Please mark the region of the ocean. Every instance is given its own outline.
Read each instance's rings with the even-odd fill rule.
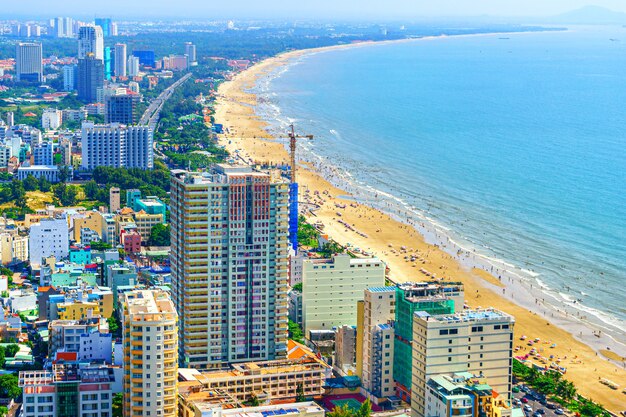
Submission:
[[[541,290],[546,303],[567,311],[626,344],[626,122],[626,29],[619,27],[575,27],[567,31],[443,38],[343,49],[305,55],[259,80],[253,91],[264,97],[256,112],[270,122],[270,131],[283,131],[293,121],[298,131],[315,135],[315,140],[303,145],[299,158],[336,167],[342,173],[332,181],[349,189],[356,198],[417,224],[431,241],[449,242],[449,251],[462,250],[479,257],[484,268],[499,274],[514,274],[529,287]]]

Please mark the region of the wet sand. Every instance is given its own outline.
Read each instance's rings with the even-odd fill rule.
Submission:
[[[390,278],[396,282],[419,281],[430,279],[433,274],[438,278],[464,282],[466,301],[471,307],[494,307],[516,317],[514,346],[520,346],[516,355],[524,355],[532,349],[527,343],[529,339],[541,339],[534,346],[542,356],[560,358],[560,365],[567,368],[566,378],[575,383],[580,393],[604,405],[613,412],[626,409],[626,395],[620,392],[626,385],[625,364],[614,360],[620,356],[612,356],[612,361],[602,358],[600,351],[612,343],[606,336],[595,337],[588,328],[546,307],[524,287],[476,269],[469,263],[460,261],[437,246],[427,243],[422,235],[414,228],[370,207],[346,199],[349,193],[334,186],[324,179],[311,164],[299,164],[297,181],[300,185],[300,200],[310,202],[300,207],[319,207],[314,214],[307,215],[311,222],[321,222],[324,226],[324,232],[341,244],[349,243],[385,260],[390,269]],[[217,123],[223,123],[226,133],[220,136],[220,141],[233,154],[243,161],[252,162],[288,163],[289,156],[285,148],[285,140],[273,140],[266,130],[267,124],[254,113],[257,97],[246,91],[255,85],[257,79],[295,58],[312,51],[294,51],[268,59],[239,74],[219,87],[215,116]],[[606,378],[621,386],[617,392],[599,383],[600,378]],[[321,48],[321,50],[334,49],[348,46]],[[520,339],[523,335],[528,337],[524,342]],[[585,342],[578,341],[573,334]],[[411,262],[412,255],[417,261]]]

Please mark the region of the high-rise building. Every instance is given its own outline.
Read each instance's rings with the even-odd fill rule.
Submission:
[[[452,314],[432,315],[424,311],[414,313],[411,406],[411,417],[423,417],[427,415],[425,408],[427,383],[432,376],[468,372],[486,379],[492,388],[506,399],[510,399],[512,380],[513,333],[514,321],[513,317],[495,309],[483,309],[481,310],[466,310]]]
[[[115,68],[114,72],[116,77],[125,77],[127,74],[127,48],[126,44],[120,43],[115,45]]]
[[[185,55],[187,55],[188,63],[189,67],[193,66],[197,66],[196,45],[190,42],[186,42],[185,45]]]
[[[112,22],[110,28],[111,31],[110,36],[118,36],[118,24],[114,22]]]
[[[95,18],[94,23],[95,21],[95,25],[101,27],[103,35],[104,36],[111,36],[111,28],[112,22],[111,18]]]
[[[91,170],[99,166],[104,166],[149,169],[153,168],[153,134],[149,126],[127,126],[116,123],[101,125],[96,125],[92,123],[83,123],[81,136],[82,154],[82,167]]]
[[[77,67],[76,65],[64,65],[63,68],[63,85],[64,91],[73,91],[76,89]]]
[[[107,123],[119,123],[131,125],[136,124],[140,115],[137,114],[137,110],[140,100],[140,95],[132,93],[134,94],[118,94],[107,97],[105,101],[105,119]]]
[[[167,292],[160,290],[137,290],[124,294],[123,312],[124,378],[124,415],[154,416],[177,417],[178,399],[177,377],[178,371],[178,345],[177,332],[178,318],[176,310]]]
[[[172,292],[174,302],[180,314],[180,361],[182,366],[197,368],[219,367],[227,363],[268,360],[285,357],[287,348],[288,290],[288,183],[272,179],[268,173],[255,171],[248,166],[216,165],[208,173],[193,173],[177,170],[172,172],[170,205],[172,230],[171,237]]]
[[[30,43],[20,42],[16,44],[16,77],[18,81],[43,82],[43,78],[42,43]]]
[[[89,55],[93,55],[95,59],[103,61],[104,59],[104,45],[103,32],[101,26],[80,26],[78,34],[78,56],[79,60],[88,57]]]
[[[310,330],[330,330],[334,327],[357,324],[357,302],[363,298],[364,290],[371,287],[380,287],[385,285],[385,265],[379,258],[352,258],[346,254],[341,254],[329,259],[304,259],[302,270],[302,303],[303,325],[306,336]]]
[[[153,50],[134,50],[132,55],[138,58],[141,65],[153,68],[155,67],[155,54]]]
[[[58,17],[54,19],[54,35],[59,38],[63,38],[74,37],[75,34],[74,29],[74,20],[70,17]]]
[[[78,96],[79,99],[85,102],[90,103],[96,102],[98,98],[98,90],[103,88],[104,84],[104,67],[102,59],[96,59],[93,54],[86,55],[86,57],[79,59],[78,68],[77,86]]]
[[[462,311],[464,303],[464,290],[462,283],[416,282],[412,283],[400,284],[396,286],[396,298],[394,332],[394,346],[393,377],[396,383],[396,395],[406,402],[410,402],[412,382],[411,367],[413,360],[414,313],[422,311],[431,314],[449,314]]]
[[[392,323],[395,318],[395,302],[396,292],[395,287],[387,286],[365,289],[364,294],[362,327],[357,328],[357,337],[362,337],[362,385],[364,389],[377,398],[381,398],[395,395],[395,385],[393,377],[393,369],[394,331]]]
[[[134,56],[129,56],[127,62],[127,75],[130,77],[138,76],[139,74],[140,69],[139,64],[140,64],[140,60],[138,57]]]
[[[107,47],[104,48],[104,76],[106,80],[110,80],[112,76],[112,68],[114,57],[111,51],[111,48],[107,46]]]

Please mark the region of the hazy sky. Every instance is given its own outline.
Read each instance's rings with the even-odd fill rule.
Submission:
[[[588,5],[603,6],[618,11],[626,12],[626,0],[620,0],[29,0],[1,0],[3,14],[18,14],[25,17],[33,13],[47,16],[66,15],[77,16],[110,15],[117,18],[132,17],[168,16],[173,17],[189,16],[198,18],[227,17],[275,17],[282,18],[286,17],[299,18],[308,17],[333,19],[340,18],[408,18],[440,16],[476,16],[480,15],[509,16],[547,16],[560,13]]]

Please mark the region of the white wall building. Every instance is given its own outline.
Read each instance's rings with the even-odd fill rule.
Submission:
[[[466,310],[458,313],[432,316],[424,311],[415,313],[413,325],[413,337],[411,407],[413,417],[423,417],[427,415],[424,408],[427,382],[434,375],[468,372],[487,379],[491,387],[505,398],[510,399],[512,383],[513,330],[514,317],[494,309],[483,309],[481,310]]]
[[[140,71],[140,65],[139,58],[132,55],[128,57],[127,64],[127,75],[130,77],[138,76]]]
[[[90,333],[85,333],[80,335],[79,342],[80,344],[78,352],[78,360],[90,362],[93,361],[104,361],[110,364],[112,361],[113,350],[112,352],[112,335],[109,333],[92,332]]]
[[[379,258],[355,258],[342,254],[329,259],[306,259],[303,263],[303,294],[302,298],[303,318],[303,325],[306,336],[310,330],[329,330],[340,325],[357,325],[357,301],[362,300],[365,289],[372,287],[381,287],[385,285],[385,265]]]
[[[56,218],[41,219],[40,223],[31,225],[29,235],[29,248],[31,263],[37,265],[41,264],[43,258],[51,256],[55,256],[57,260],[67,258],[69,254],[69,232],[68,223],[64,214],[61,218]]]
[[[48,129],[53,130],[57,129],[61,126],[62,122],[62,112],[57,109],[48,108],[43,111],[42,116],[42,125],[43,129]]]
[[[33,165],[31,166],[23,166],[18,168],[17,173],[18,179],[23,180],[27,178],[30,175],[38,179],[42,178],[42,177],[52,183],[56,183],[59,182],[59,170],[58,166],[50,165]]]
[[[32,147],[32,149],[34,160],[34,165],[41,165],[50,166],[54,165],[54,146],[53,142],[49,141],[45,141]]]
[[[104,60],[104,40],[102,28],[98,26],[88,25],[90,26],[83,26],[79,28],[78,37],[78,59],[82,59],[86,57],[90,54],[93,54],[96,59]]]
[[[150,169],[153,167],[153,133],[148,126],[127,126],[115,123],[104,125],[95,125],[91,123],[83,123],[81,140],[82,148],[82,167],[86,169],[91,170],[98,166],[103,166]]]

